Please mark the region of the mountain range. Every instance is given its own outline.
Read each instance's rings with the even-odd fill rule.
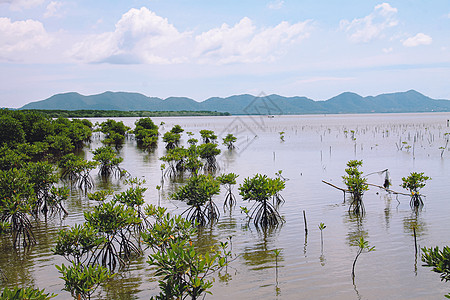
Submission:
[[[390,93],[364,97],[354,93],[346,92],[324,101],[317,101],[304,97],[284,97],[276,94],[255,96],[247,94],[230,96],[226,98],[213,97],[201,102],[185,97],[172,97],[164,99],[146,96],[138,93],[122,92],[105,92],[100,94],[85,96],[75,92],[57,94],[47,99],[27,104],[20,109],[71,110],[108,110],[131,111],[207,111],[228,112],[234,115],[245,114],[262,114],[266,115],[291,114],[331,114],[354,113],[393,113],[416,112],[450,112],[450,101],[430,98],[414,90],[404,92]]]

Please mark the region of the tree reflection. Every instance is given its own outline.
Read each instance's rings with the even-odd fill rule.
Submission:
[[[368,231],[364,229],[365,219],[364,217],[360,215],[350,214],[346,214],[346,218],[344,219],[344,223],[346,223],[349,225],[349,229],[346,240],[349,246],[358,246],[358,242],[361,237],[362,237],[366,240],[368,240]]]

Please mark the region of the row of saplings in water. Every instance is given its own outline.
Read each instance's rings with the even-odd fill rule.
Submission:
[[[351,196],[351,201],[349,207],[349,212],[356,214],[364,214],[364,207],[362,199],[364,191],[368,190],[367,178],[362,176],[363,172],[358,169],[362,166],[362,160],[351,160],[347,163],[346,174],[342,178],[348,190],[343,190],[349,192]],[[441,251],[438,247],[432,248],[422,248],[422,260],[425,264],[423,266],[432,267],[434,271],[440,274],[441,280],[446,281],[450,281],[450,247],[446,246]],[[412,172],[409,176],[403,177],[401,187],[410,191],[410,206],[415,210],[423,206],[422,196],[419,191],[426,185],[426,181],[432,179],[422,173]],[[357,244],[359,248],[353,264],[352,275],[353,281],[355,277],[355,265],[359,255],[365,252],[375,251],[375,247],[370,247],[368,242],[362,236]],[[387,170],[385,170],[386,176],[383,188],[389,192],[390,183]],[[450,293],[444,297],[450,298]]]

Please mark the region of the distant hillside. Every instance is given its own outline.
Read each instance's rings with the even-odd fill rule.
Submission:
[[[317,101],[304,97],[285,97],[277,95],[261,96],[256,97],[248,94],[231,96],[226,98],[213,97],[201,102],[197,102],[192,99],[184,97],[171,97],[164,100],[156,97],[148,97],[139,93],[117,92],[107,92],[96,95],[85,96],[74,92],[55,95],[47,99],[29,103],[20,109],[61,110],[107,110],[130,111],[207,111],[228,112],[232,114],[322,114],[355,113],[383,113],[406,112],[445,112],[450,111],[450,100],[435,100],[413,90],[408,91],[364,97],[354,93],[346,92],[324,101]]]

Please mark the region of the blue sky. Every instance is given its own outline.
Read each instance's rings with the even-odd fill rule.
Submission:
[[[433,98],[450,100],[450,0],[421,1],[415,0],[388,1],[354,0],[331,1],[322,0],[220,1],[150,0],[146,1],[90,0],[73,1],[69,0],[0,0],[0,107],[20,107],[27,103],[47,98],[54,94],[73,91],[86,95],[110,91],[126,91],[164,98],[172,96],[187,96],[199,101],[215,96],[225,97],[236,94],[278,94],[286,96],[305,96],[317,100],[324,100],[346,91],[356,92],[364,96],[414,89]]]

